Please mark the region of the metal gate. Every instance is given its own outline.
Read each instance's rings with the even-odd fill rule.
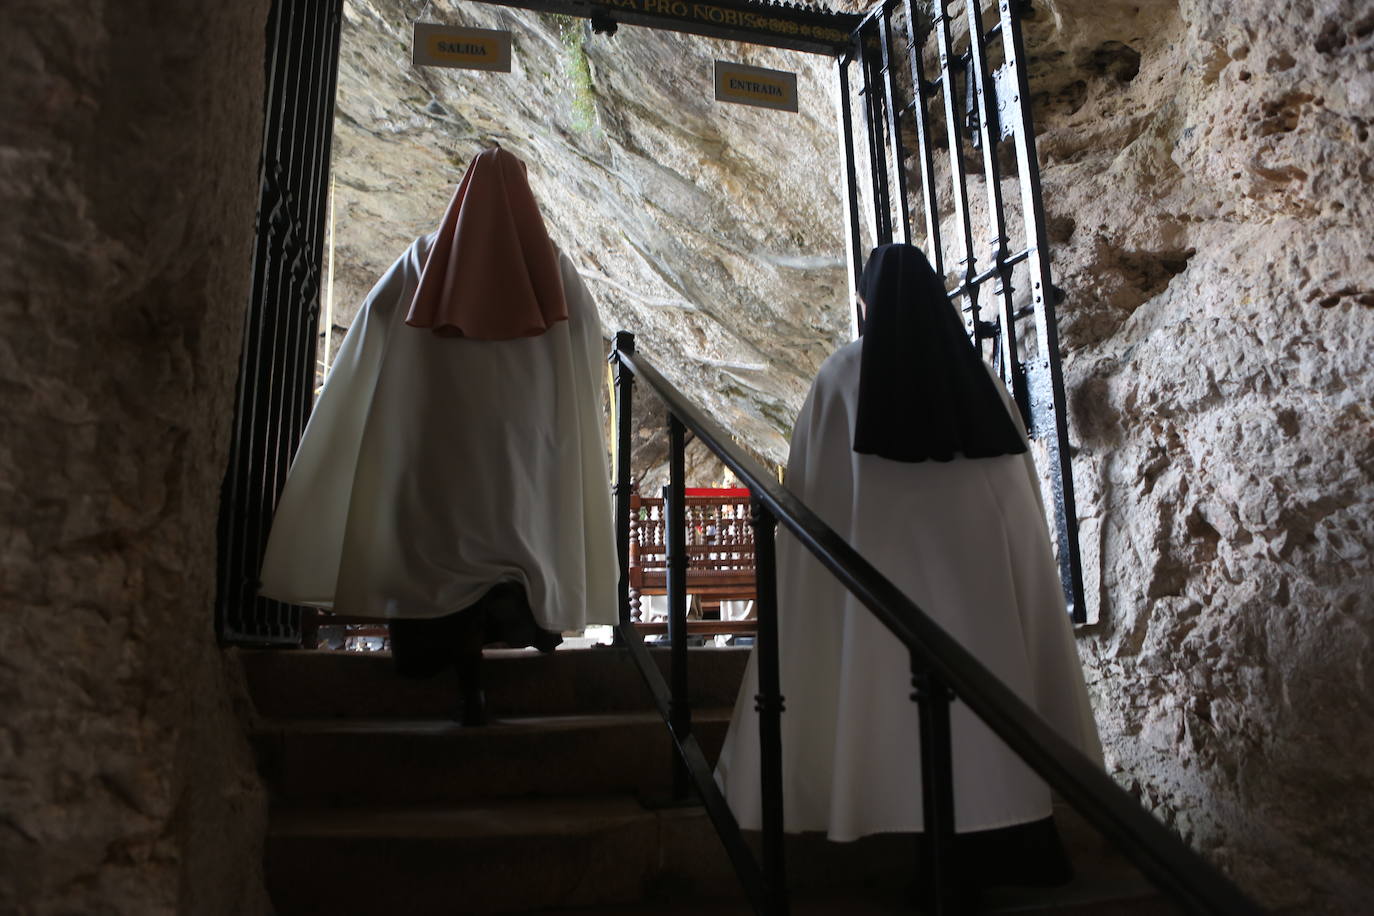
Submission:
[[[950,296],[962,309],[968,334],[994,364],[1020,408],[1030,435],[1045,449],[1040,464],[1049,473],[1060,578],[1073,622],[1087,623],[1061,365],[1054,306],[1061,294],[1051,282],[1050,255],[1037,158],[1021,20],[1031,7],[1027,0],[888,0],[865,17],[850,51],[838,59],[839,115],[845,150],[846,224],[852,289],[865,253],[864,242],[907,241],[924,249],[938,275],[958,278]],[[1008,170],[1016,172],[1020,194],[1004,200],[1002,182]],[[852,109],[858,106],[864,119],[863,144],[856,149]],[[940,188],[947,187],[950,215],[941,221]],[[851,65],[859,72],[851,87]],[[976,184],[986,197],[978,201]]]
[[[294,645],[300,640],[300,608],[257,597],[258,574],[275,505],[311,407],[319,304],[324,212],[332,135],[342,0],[276,0],[267,23],[266,93],[260,190],[251,297],[245,324],[230,461],[222,489],[219,525],[219,561],[216,612],[218,634],[223,641]]]

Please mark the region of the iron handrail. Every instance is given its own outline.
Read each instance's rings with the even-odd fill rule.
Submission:
[[[642,355],[634,352],[632,335],[619,334],[610,359],[655,390],[673,416],[710,448],[750,491],[756,501],[775,517],[910,650],[914,664],[960,699],[1062,798],[1119,849],[1162,891],[1191,912],[1232,916],[1263,913],[1240,889],[1149,814],[1094,762],[1060,736],[1034,711],[812,511],[732,441],[731,437],[673,386]]]
[[[662,672],[653,660],[641,634],[633,625],[619,625],[616,629],[619,640],[627,650],[648,687],[655,705],[668,728],[674,744],[676,753],[722,842],[747,898],[757,913],[770,912],[771,897],[767,882],[713,778],[713,769],[689,725],[684,729],[674,718],[672,692]]]

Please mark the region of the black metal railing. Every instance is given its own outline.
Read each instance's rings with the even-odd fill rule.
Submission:
[[[924,826],[921,872],[932,877],[924,892],[929,913],[953,913],[954,810],[949,705],[958,698],[1077,811],[1140,868],[1167,895],[1189,912],[1232,916],[1262,912],[1242,892],[1146,812],[1095,763],[1069,743],[904,594],[733,442],[728,434],[680,393],[636,350],[632,333],[617,333],[613,353],[617,423],[616,521],[621,567],[619,633],[644,676],[674,740],[685,775],[677,789],[693,784],[757,912],[783,915],[788,909],[784,866],[780,726],[784,703],[779,679],[774,527],[779,522],[910,650],[919,725]],[[679,531],[667,546],[670,566],[683,564],[680,508],[684,493],[683,430],[688,430],[709,447],[751,492],[756,531],[759,695],[763,813],[762,866],[754,859],[691,731],[686,672],[685,579],[680,573],[670,579],[671,688],[664,680],[630,622],[628,564],[632,385],[643,380],[667,406],[672,446],[669,527]]]

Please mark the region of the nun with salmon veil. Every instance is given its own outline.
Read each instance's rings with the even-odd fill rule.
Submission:
[[[261,576],[261,594],[282,601],[390,622],[393,655],[400,673],[426,677],[456,666],[461,693],[457,719],[480,725],[486,716],[480,676],[481,648],[495,643],[551,651],[565,632],[614,621],[617,573],[610,505],[607,453],[601,430],[603,345],[598,313],[572,262],[551,240],[527,180],[525,164],[511,152],[493,147],[473,159],[436,232],[415,240],[373,288],[345,339],[306,428],[274,517]]]
[[[858,292],[866,310],[865,334],[825,360],[796,421],[787,469],[786,486],[1072,744],[1100,763],[1101,750],[1046,527],[1035,470],[1015,406],[969,340],[940,280],[917,247],[899,244],[875,248],[863,271]],[[920,833],[923,829],[917,709],[911,697],[910,652],[791,535],[780,529],[777,547],[785,830],[818,831],[839,842],[882,833]],[[1062,883],[1073,874],[1053,825],[1049,787],[957,699],[951,709],[959,884],[971,895],[991,884]],[[757,658],[751,657],[715,775],[742,827],[761,829]]]

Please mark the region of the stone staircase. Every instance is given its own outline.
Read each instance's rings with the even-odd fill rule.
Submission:
[[[670,739],[631,660],[623,650],[599,647],[538,654],[531,651],[487,651],[484,672],[493,725],[467,730],[449,720],[456,695],[455,676],[415,682],[395,677],[386,655],[266,650],[241,654],[258,719],[253,737],[273,805],[265,858],[267,882],[278,914],[404,914],[408,916],[500,912],[655,914],[749,913],[734,874],[702,809],[670,805]],[[786,852],[796,914],[906,913],[912,841],[886,835],[837,845],[816,837],[789,837]],[[1142,916],[1175,912],[1068,812],[1060,812],[1061,827],[1082,877],[1064,889],[1000,892],[987,900],[987,911]],[[695,731],[709,760],[720,750],[748,650],[693,649],[690,666]],[[655,661],[667,671],[667,652],[654,651]]]

